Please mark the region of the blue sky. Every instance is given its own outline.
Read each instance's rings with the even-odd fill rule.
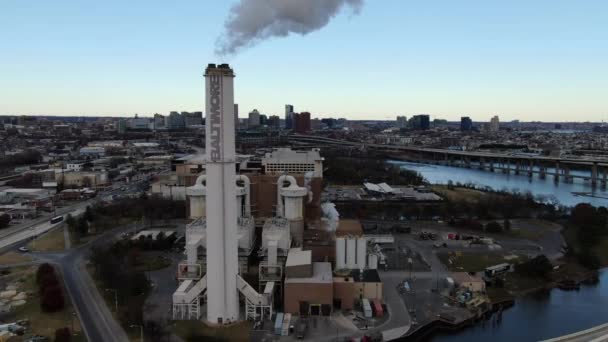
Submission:
[[[229,62],[237,74],[235,90],[242,118],[253,107],[264,113],[282,115],[286,102],[295,105],[297,111],[310,111],[313,117],[345,117],[353,119],[394,119],[395,115],[431,114],[433,118],[456,120],[465,114],[480,122],[498,114],[502,120],[583,121],[608,121],[608,0],[514,0],[504,1],[460,0],[367,0],[360,15],[340,14],[323,29],[304,36],[297,35],[269,40],[229,58],[220,59],[214,55],[214,42],[223,30],[223,24],[234,1],[180,1],[132,0],[128,1],[0,0],[0,114],[103,115],[121,116],[148,115],[158,112],[204,110],[203,69],[208,62]]]

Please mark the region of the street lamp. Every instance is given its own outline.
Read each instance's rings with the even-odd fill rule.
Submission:
[[[118,313],[118,291],[116,289],[112,289],[106,288],[105,291],[110,291],[114,292],[115,306],[115,312]]]
[[[144,342],[143,325],[142,325],[133,324],[129,326],[132,328],[139,327],[140,329],[140,338],[141,342]]]

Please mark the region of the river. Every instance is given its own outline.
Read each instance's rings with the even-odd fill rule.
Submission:
[[[598,206],[608,206],[608,191],[598,186],[593,188],[590,183],[579,178],[575,178],[572,183],[559,182],[555,183],[552,176],[548,175],[545,179],[540,179],[537,173],[531,179],[526,175],[504,174],[500,171],[492,172],[475,169],[396,161],[390,162],[407,169],[419,172],[426,180],[433,184],[447,184],[450,180],[455,183],[471,183],[483,187],[490,187],[496,190],[504,190],[525,192],[529,191],[536,196],[554,196],[562,205],[573,206],[581,202],[586,202]],[[588,195],[582,196],[575,193],[584,193]]]
[[[516,341],[520,342],[537,341],[564,335],[583,330],[608,322],[608,270],[600,271],[600,283],[593,285],[582,285],[580,291],[564,291],[557,289],[532,294],[516,299],[515,306],[503,312],[503,318],[501,323],[494,327],[489,320],[484,325],[480,324],[450,334],[438,333],[428,337],[426,341],[439,342],[479,342],[483,341],[502,342]]]

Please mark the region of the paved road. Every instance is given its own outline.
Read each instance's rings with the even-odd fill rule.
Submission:
[[[85,260],[91,248],[96,245],[108,243],[121,231],[127,231],[136,229],[135,225],[124,226],[105,233],[93,241],[79,247],[64,252],[46,253],[30,253],[36,260],[27,264],[33,264],[43,262],[47,262],[55,264],[63,276],[67,291],[84,330],[88,340],[92,342],[116,342],[129,341],[124,329],[115,321],[110,310],[106,305],[94,282],[85,268]]]
[[[547,340],[541,342],[604,342],[608,341],[608,323],[606,323],[586,330],[571,334]]]
[[[40,218],[7,228],[0,231],[0,251],[4,248],[21,242],[30,238],[35,235],[39,235],[46,232],[60,223],[50,224],[50,218],[54,215],[47,215]],[[87,205],[92,205],[95,200],[89,200],[72,205],[57,209],[57,216],[70,214],[73,216],[80,215],[85,209]]]

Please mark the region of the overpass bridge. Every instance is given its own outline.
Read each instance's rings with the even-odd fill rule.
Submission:
[[[549,176],[553,176],[555,182],[562,180],[568,183],[572,182],[575,177],[591,182],[594,187],[599,183],[605,188],[608,181],[608,159],[595,157],[589,158],[559,157],[501,153],[494,153],[478,151],[462,151],[413,146],[376,144],[335,139],[321,136],[294,134],[287,137],[289,141],[319,145],[329,145],[371,149],[396,154],[407,154],[415,159],[443,165],[464,167],[492,171],[499,170],[506,174],[526,174],[530,177],[537,173],[542,180]],[[572,173],[572,169],[584,170],[582,172]]]

